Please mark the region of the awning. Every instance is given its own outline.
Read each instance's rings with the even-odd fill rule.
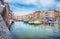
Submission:
[[[57,20],[47,20],[47,22],[52,23],[53,23]]]

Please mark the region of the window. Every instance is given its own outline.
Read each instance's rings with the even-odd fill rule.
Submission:
[[[48,17],[45,18],[48,19]]]
[[[45,13],[48,14],[48,12]]]

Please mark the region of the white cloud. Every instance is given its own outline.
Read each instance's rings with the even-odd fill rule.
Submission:
[[[27,9],[29,10],[23,9],[19,8],[21,9],[16,9],[19,11],[14,11],[15,15],[25,15],[33,12],[35,11],[31,10]]]
[[[30,13],[30,14],[34,11],[26,11],[28,12],[24,11],[20,11],[18,12],[18,11],[12,13],[15,13],[15,15],[22,15],[20,16],[28,14]]]
[[[5,1],[18,3],[29,4],[38,5],[42,4],[41,5],[45,6],[49,6],[53,4],[54,4],[54,0],[5,0]]]
[[[3,0],[6,2],[14,2],[14,0]]]
[[[19,2],[26,4],[36,4],[37,0],[19,0]]]
[[[60,2],[58,2],[57,4],[56,2],[56,7],[60,7]]]
[[[33,4],[37,2],[37,0],[4,0],[10,2],[22,3],[29,4]]]
[[[60,11],[60,2],[56,2],[56,10]]]
[[[10,3],[20,3],[20,4],[26,4],[26,5],[29,5],[32,4],[32,5],[37,5],[39,8],[40,6],[47,7],[47,6],[49,7],[55,4],[54,3],[55,3],[55,0],[4,0],[10,2]],[[16,9],[17,11],[14,11],[14,12],[16,15],[24,15],[25,14],[31,13],[33,10],[30,11],[30,10],[27,10],[27,11],[25,9],[21,9],[17,7],[16,6],[14,7],[14,6],[10,6]],[[28,12],[27,12],[28,11]]]
[[[28,10],[23,8],[19,8],[13,5],[11,5],[11,8],[14,8],[12,9],[14,14],[17,15],[24,15],[34,12],[32,9],[28,9]],[[13,10],[14,9],[16,10]]]
[[[50,6],[54,4],[54,0],[40,0],[40,4],[43,6]]]

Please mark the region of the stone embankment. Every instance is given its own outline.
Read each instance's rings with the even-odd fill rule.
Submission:
[[[13,39],[11,34],[9,30],[4,21],[1,15],[0,16],[0,39]]]

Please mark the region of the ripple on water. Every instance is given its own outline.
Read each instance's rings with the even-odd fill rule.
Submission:
[[[59,29],[60,31],[60,27],[56,25],[56,26],[43,25],[39,25],[37,26],[26,24],[22,22],[16,22],[11,26],[11,30],[10,28],[12,34],[15,39],[51,39],[49,38],[54,39],[56,39],[59,38],[60,34]],[[55,38],[55,37],[56,37],[57,38]]]

